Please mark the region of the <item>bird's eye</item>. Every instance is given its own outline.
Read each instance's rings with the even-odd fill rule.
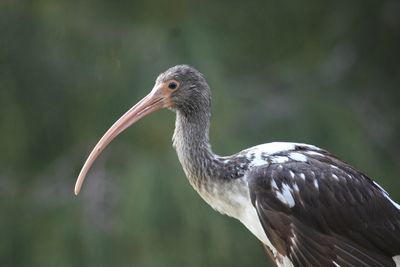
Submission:
[[[171,82],[168,84],[168,88],[173,90],[177,88],[178,86],[179,85],[175,82]]]

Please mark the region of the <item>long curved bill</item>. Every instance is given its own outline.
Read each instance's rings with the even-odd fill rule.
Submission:
[[[147,115],[160,109],[171,106],[170,95],[170,91],[162,84],[156,84],[152,91],[145,97],[135,105],[116,121],[103,136],[98,142],[89,155],[81,170],[76,182],[74,190],[76,196],[80,191],[85,177],[96,159],[110,142],[123,131],[136,122]]]

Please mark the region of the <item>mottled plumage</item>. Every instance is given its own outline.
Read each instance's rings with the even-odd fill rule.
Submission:
[[[307,158],[306,162],[290,160],[288,156],[291,152],[286,151],[278,154],[284,157],[288,157],[288,161],[281,163],[271,163],[254,168],[248,175],[252,203],[256,209],[264,229],[272,243],[281,255],[287,255],[296,266],[334,266],[335,263],[341,266],[394,266],[393,256],[400,254],[400,214],[399,210],[388,197],[386,193],[369,178],[349,165],[342,162],[325,151],[316,151],[298,146],[296,151]],[[287,201],[281,201],[277,195],[284,190],[286,184],[294,201],[294,206],[288,205]]]

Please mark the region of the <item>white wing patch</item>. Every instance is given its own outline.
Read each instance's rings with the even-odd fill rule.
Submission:
[[[338,170],[339,168],[336,166],[332,164],[331,165],[330,164],[331,168]]]
[[[313,182],[315,188],[318,189],[319,189],[319,184],[317,179],[314,179]]]
[[[297,147],[295,146],[300,146],[310,148],[310,150],[320,150],[320,148],[316,147],[315,146],[301,143],[281,142],[273,142],[269,143],[258,145],[242,151],[246,153],[251,152],[262,152],[268,155],[270,155],[281,152],[286,151],[293,150]]]
[[[397,256],[392,257],[396,265],[396,267],[400,267],[400,255],[395,255]]]
[[[295,206],[295,201],[292,194],[293,190],[288,184],[284,183],[282,183],[282,188],[283,189],[279,190],[276,183],[274,179],[272,179],[271,184],[271,185],[275,192],[276,197],[284,204],[291,208]],[[297,190],[298,188],[296,184]]]
[[[274,163],[279,163],[281,164],[286,162],[289,161],[289,158],[284,156],[272,156],[271,158],[271,162]],[[264,163],[265,165],[265,160]]]
[[[303,162],[307,162],[307,157],[305,155],[295,152],[293,152],[289,154],[289,157],[293,160]]]
[[[324,155],[318,152],[314,151],[306,151],[304,152],[310,155],[317,155],[315,156],[326,157]]]
[[[307,156],[300,153],[294,152],[290,153],[288,157],[284,156],[274,156],[274,154],[281,152],[293,150],[298,146],[306,147],[313,150],[320,150],[319,148],[311,145],[301,143],[279,142],[274,142],[268,143],[252,147],[243,151],[249,159],[252,156],[254,156],[251,161],[251,166],[259,166],[263,165],[267,163],[265,159],[266,156],[270,156],[271,163],[277,163],[281,164],[286,162],[290,159],[297,161],[303,162],[307,162]],[[318,154],[323,155],[315,151],[314,154]]]
[[[261,166],[266,164],[265,158],[264,160],[261,155],[262,153],[262,151],[254,150],[256,151],[251,151],[251,153],[254,153],[254,158],[251,162],[251,165],[254,166]]]
[[[253,152],[262,152],[268,154],[266,155],[271,155],[279,152],[291,150],[294,150],[296,145],[299,145],[295,143],[281,142],[271,142],[273,143],[268,143],[255,146],[250,148],[244,151]]]

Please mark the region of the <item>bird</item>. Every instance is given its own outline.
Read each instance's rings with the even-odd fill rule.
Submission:
[[[175,130],[172,138],[172,142],[189,183],[210,206],[221,213],[237,219],[261,242],[270,261],[275,266],[400,266],[400,205],[393,200],[383,188],[362,172],[325,150],[309,144],[285,142],[273,142],[254,146],[230,156],[219,156],[213,152],[209,140],[211,109],[211,91],[204,75],[192,66],[186,65],[178,65],[170,68],[158,76],[151,92],[130,109],[115,122],[93,148],[82,168],[77,179],[74,191],[76,195],[80,192],[85,177],[97,157],[113,139],[130,126],[147,115],[161,109],[166,108],[176,112]]]

